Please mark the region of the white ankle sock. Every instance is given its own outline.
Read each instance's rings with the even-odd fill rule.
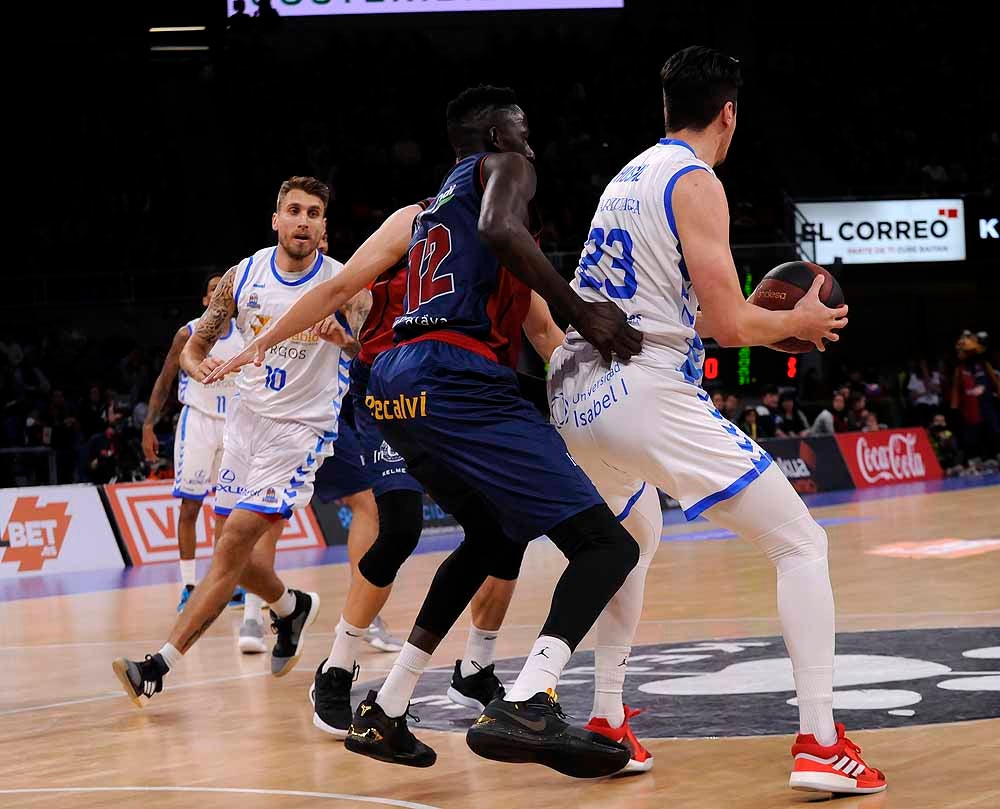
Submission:
[[[832,667],[818,667],[810,669],[802,669],[794,670],[800,723],[800,733],[813,735],[820,744],[827,746],[834,744],[837,740],[837,733],[832,713],[833,696],[830,687],[832,680]]]
[[[197,581],[196,572],[196,559],[181,559],[179,563],[182,582],[184,586],[195,585]]]
[[[324,673],[335,667],[348,671],[352,671],[357,657],[357,652],[366,630],[367,629],[354,626],[341,617],[335,631],[335,636],[330,654],[323,666]]]
[[[271,610],[279,617],[286,617],[294,611],[296,604],[295,594],[290,590],[286,588],[282,596],[271,604]]]
[[[611,727],[620,727],[625,719],[622,697],[622,691],[627,669],[627,659],[630,653],[630,646],[597,646],[595,650],[595,688],[592,717],[604,717]]]
[[[494,662],[494,652],[499,630],[482,630],[472,625],[470,629],[464,656],[460,668],[461,677],[468,677],[474,674],[481,668],[485,668]]]
[[[378,692],[376,701],[389,717],[399,717],[405,713],[420,676],[431,658],[430,654],[407,642],[403,647],[388,676]]]
[[[180,662],[183,656],[183,654],[170,644],[168,643],[163,646],[159,652],[170,669],[174,669]]]
[[[511,702],[528,700],[536,694],[550,689],[555,690],[563,669],[570,659],[572,652],[566,643],[558,638],[543,635],[537,639],[515,683],[505,697],[505,701]]]
[[[243,617],[244,622],[251,621],[262,623],[261,609],[263,604],[263,599],[254,594],[247,592],[245,598]]]

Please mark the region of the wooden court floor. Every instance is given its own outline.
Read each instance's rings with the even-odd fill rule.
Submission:
[[[634,723],[657,759],[652,774],[593,782],[574,781],[540,767],[486,763],[467,750],[462,733],[414,729],[439,752],[437,766],[424,770],[395,767],[354,756],[312,727],[307,691],[316,667],[327,653],[348,581],[344,565],[289,570],[284,578],[291,586],[319,590],[324,606],[298,668],[281,681],[270,678],[264,657],[242,657],[235,648],[238,613],[227,612],[170,677],[167,690],[140,711],[120,694],[109,663],[116,654],[140,655],[160,647],[173,617],[179,587],[170,585],[0,603],[0,807],[260,807],[264,809],[329,806],[338,809],[391,806],[415,809],[598,809],[722,808],[775,809],[828,801],[830,796],[788,790],[790,735],[670,739],[644,735],[642,716]],[[839,633],[980,627],[1000,647],[1000,552],[920,559],[869,554],[875,547],[902,542],[1000,537],[1000,488],[993,487],[855,503],[814,510],[828,524]],[[663,541],[650,571],[645,609],[636,644],[689,644],[777,635],[773,568],[740,540]],[[835,809],[995,809],[1000,806],[1000,717],[922,725],[918,715],[894,727],[852,733],[870,762],[889,773],[890,787],[883,795],[837,799]],[[538,631],[562,559],[549,543],[534,543],[526,557],[524,573],[498,646],[498,659],[524,655]],[[407,631],[441,553],[413,557],[404,568],[384,616],[399,634]],[[996,699],[998,659],[975,659],[981,689],[955,692],[957,700]],[[450,669],[465,643],[465,619],[434,657],[434,665]],[[365,651],[361,681],[383,677],[393,656]],[[692,526],[668,526],[664,537],[692,532]],[[732,703],[737,718],[753,698]]]

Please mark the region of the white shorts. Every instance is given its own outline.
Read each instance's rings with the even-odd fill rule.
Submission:
[[[615,513],[626,516],[647,481],[679,501],[687,519],[692,520],[712,506],[737,494],[772,464],[769,454],[716,411],[709,396],[701,387],[686,382],[675,372],[615,362],[609,367],[589,345],[576,352],[560,346],[551,357],[548,388],[552,423],[557,427],[571,453]]]
[[[333,439],[320,437],[312,428],[296,422],[274,420],[253,412],[237,398],[230,399],[226,423],[225,446],[215,496],[215,513],[222,516],[228,515],[234,509],[244,509],[264,514],[276,514],[288,518],[292,512],[308,505],[312,497],[315,475],[325,458],[333,453]]]
[[[223,439],[226,422],[224,418],[213,418],[188,406],[183,406],[177,427],[174,446],[174,496],[201,501],[213,488],[219,472],[223,450]]]

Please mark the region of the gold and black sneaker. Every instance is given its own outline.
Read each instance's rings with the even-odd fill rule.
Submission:
[[[494,699],[467,733],[467,744],[477,755],[492,760],[510,763],[537,763],[576,778],[597,778],[617,773],[629,763],[630,753],[625,747],[599,734],[569,724],[552,691],[538,693],[529,700],[517,702]]]
[[[355,713],[344,743],[347,750],[381,761],[415,767],[430,767],[436,762],[436,754],[433,749],[419,741],[409,730],[406,720],[408,716],[420,721],[407,712],[402,716],[393,718],[386,715],[384,711],[376,702],[377,692],[372,689]]]

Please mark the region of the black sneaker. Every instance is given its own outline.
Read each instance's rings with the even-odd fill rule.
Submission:
[[[318,594],[291,590],[296,599],[296,607],[290,615],[280,618],[271,610],[272,630],[277,636],[272,652],[271,661],[271,674],[276,677],[281,677],[289,673],[297,663],[301,655],[305,630],[315,619],[319,611],[320,601]]]
[[[161,655],[158,653],[154,655],[146,655],[145,661],[134,661],[123,658],[119,658],[113,661],[113,669],[127,695],[137,707],[144,707],[140,697],[144,696],[148,700],[163,689],[163,677],[170,669]]]
[[[332,666],[327,672],[323,673],[324,660],[317,669],[314,681],[310,688],[310,700],[314,706],[313,723],[315,727],[341,740],[346,738],[352,719],[352,710],[350,698],[352,684],[357,678],[360,668],[356,663],[351,672]]]
[[[482,712],[493,699],[503,699],[505,695],[505,688],[494,673],[494,663],[484,668],[473,662],[478,671],[467,677],[463,677],[461,673],[461,660],[456,660],[453,676],[447,692],[448,698],[453,702]]]
[[[415,767],[430,767],[436,762],[436,754],[433,749],[419,741],[409,730],[406,721],[409,712],[400,717],[390,719],[376,702],[377,692],[372,690],[358,708],[353,718],[345,740],[345,749],[381,761]]]
[[[551,693],[538,693],[527,701],[511,702],[497,699],[491,702],[466,735],[467,744],[477,755],[493,760],[511,763],[537,763],[572,777],[593,778],[611,775],[621,770],[629,763],[630,755],[626,748],[601,735],[567,724],[562,710]]]

